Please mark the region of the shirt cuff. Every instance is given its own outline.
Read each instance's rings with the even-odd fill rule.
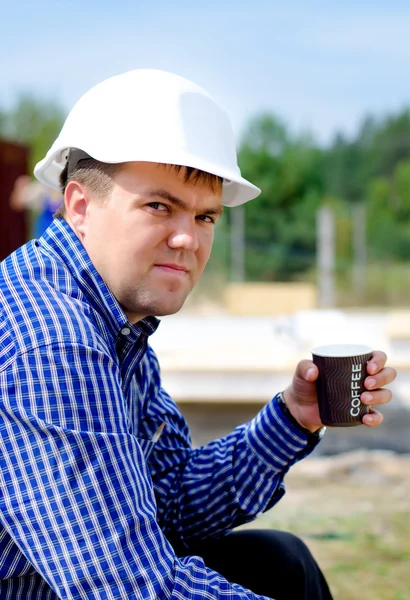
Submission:
[[[315,434],[308,435],[292,422],[285,414],[279,404],[280,393],[258,413],[258,414],[249,424],[247,434],[248,445],[258,457],[276,471],[286,470],[293,464],[311,453],[321,439],[321,435]]]

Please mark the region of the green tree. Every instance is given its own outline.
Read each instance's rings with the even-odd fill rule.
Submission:
[[[315,228],[316,210],[319,205],[324,186],[322,174],[322,152],[306,137],[292,138],[283,123],[273,115],[263,115],[252,120],[243,138],[239,152],[239,161],[242,174],[263,190],[257,201],[245,205],[246,227],[246,277],[251,280],[287,280],[297,273],[305,271],[313,265],[315,253]]]
[[[404,160],[397,163],[392,177],[379,177],[370,182],[367,193],[367,222],[369,255],[371,259],[401,261],[410,259],[410,160]]]
[[[380,176],[392,177],[398,163],[402,161],[410,158],[410,111],[406,109],[395,115],[391,115],[380,121],[374,132],[373,138],[367,152],[366,156],[368,179]]]
[[[0,135],[5,138],[27,145],[30,149],[30,161],[29,168],[31,173],[35,164],[44,157],[50,146],[56,138],[61,128],[64,121],[64,112],[56,102],[50,101],[46,101],[36,98],[30,94],[26,93],[17,98],[15,105],[10,110],[0,112]]]
[[[326,192],[333,197],[343,198],[348,202],[357,202],[361,200],[363,196],[363,147],[360,141],[360,135],[358,140],[348,141],[340,132],[336,136],[331,146],[324,155],[324,175]]]
[[[403,220],[410,221],[410,159],[399,161],[396,167],[394,174],[395,205],[395,210],[398,218],[403,222]]]

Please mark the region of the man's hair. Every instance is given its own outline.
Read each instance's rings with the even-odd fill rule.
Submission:
[[[63,195],[69,182],[74,180],[86,186],[93,194],[102,199],[107,197],[113,185],[113,176],[127,163],[116,163],[112,164],[106,163],[91,158],[81,160],[68,176],[68,162],[60,175],[60,185]],[[217,191],[222,186],[223,178],[195,168],[176,165],[160,165],[166,168],[172,169],[179,173],[183,171],[185,183],[191,182],[194,185],[201,183],[210,187],[213,191]],[[65,219],[66,208],[63,200],[63,202],[54,214],[54,218]]]
[[[74,180],[86,186],[91,192],[99,197],[104,198],[107,196],[113,185],[113,175],[122,167],[124,163],[109,164],[98,161],[93,158],[81,160],[68,176],[68,161],[60,175],[60,187],[63,195],[69,182]],[[54,218],[59,218],[64,219],[66,210],[64,201],[54,214]]]

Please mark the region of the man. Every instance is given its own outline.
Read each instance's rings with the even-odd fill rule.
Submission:
[[[1,514],[0,598],[180,599],[331,598],[326,582],[311,554],[300,540],[286,533],[231,531],[274,505],[284,493],[283,477],[291,465],[311,452],[322,434],[315,390],[317,370],[311,360],[299,363],[291,386],[268,403],[254,420],[234,430],[230,435],[193,451],[185,421],[174,402],[161,387],[159,365],[147,339],[159,325],[156,317],[177,312],[198,280],[210,254],[215,225],[224,205],[234,206],[256,197],[260,190],[242,178],[237,166],[233,134],[227,117],[208,94],[194,84],[169,73],[140,69],[108,80],[91,89],[73,108],[56,142],[34,171],[43,184],[63,189],[65,202],[45,234],[16,251],[1,265],[1,359],[0,366]],[[368,367],[367,392],[361,399],[375,406],[390,400],[390,392],[379,388],[395,379],[393,370],[385,367],[386,355],[376,351]],[[382,416],[374,408],[363,420],[367,426],[379,426]]]

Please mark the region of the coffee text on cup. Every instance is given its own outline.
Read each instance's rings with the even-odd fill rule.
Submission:
[[[351,416],[356,417],[359,415],[361,403],[360,398],[360,385],[362,364],[352,364],[351,391],[351,405],[350,412]]]

